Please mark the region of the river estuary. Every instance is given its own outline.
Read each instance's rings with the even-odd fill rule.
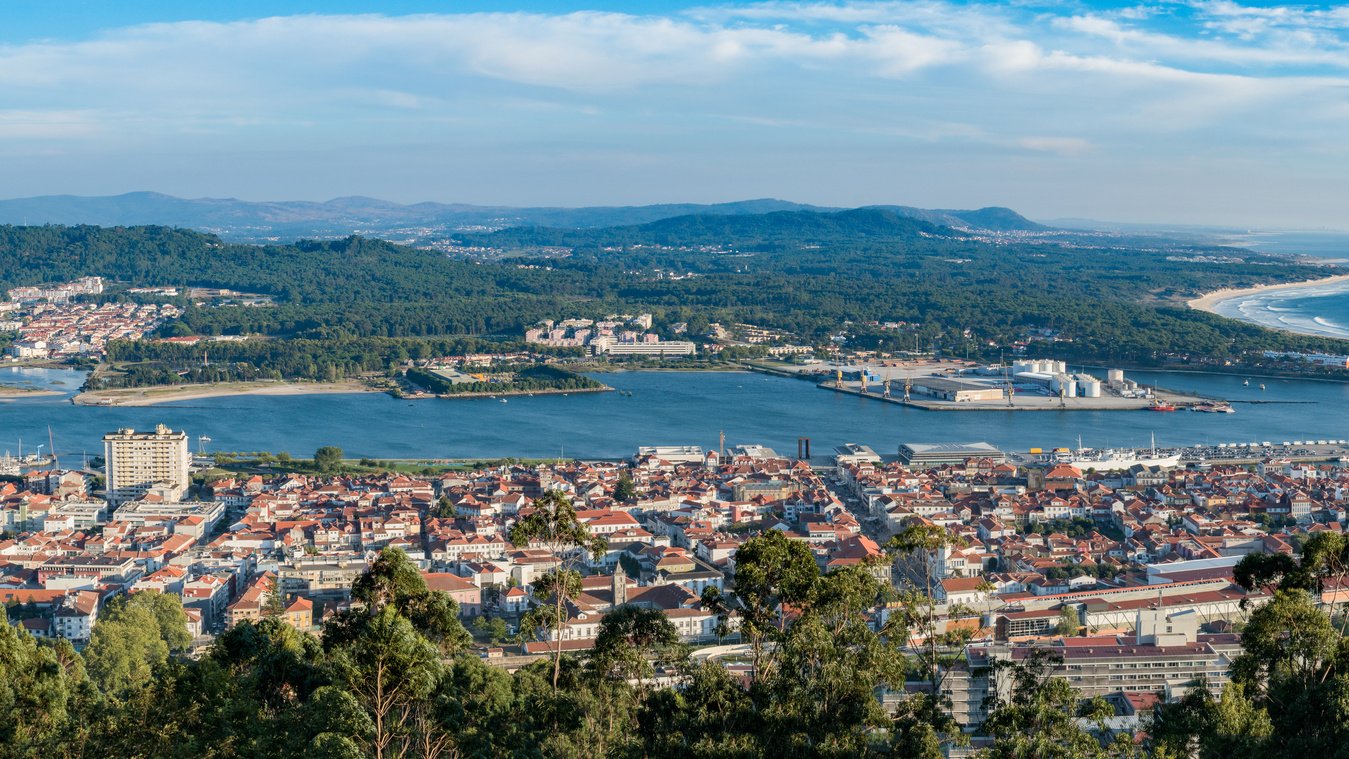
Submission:
[[[415,458],[566,457],[616,458],[631,455],[639,444],[692,444],[715,448],[720,430],[725,430],[728,444],[760,443],[794,455],[797,437],[810,437],[817,456],[844,442],[868,443],[881,453],[893,453],[900,442],[951,442],[984,440],[1009,450],[1076,445],[1079,435],[1086,446],[1146,446],[1154,433],[1159,446],[1244,441],[1276,441],[1315,438],[1349,438],[1349,384],[1297,380],[1252,378],[1246,387],[1242,377],[1196,374],[1130,372],[1139,382],[1235,400],[1236,414],[1158,413],[1144,411],[932,412],[832,393],[804,381],[742,372],[617,372],[598,377],[621,392],[511,398],[508,403],[487,399],[398,400],[380,393],[297,396],[234,396],[139,407],[77,407],[68,400],[84,379],[80,371],[0,368],[0,383],[59,391],[63,394],[0,401],[0,453],[47,444],[49,425],[61,455],[100,454],[102,434],[124,426],[147,430],[160,422],[196,438],[207,435],[206,450],[285,451],[305,458],[321,445],[338,445],[351,457]],[[1242,400],[1304,402],[1251,404]]]

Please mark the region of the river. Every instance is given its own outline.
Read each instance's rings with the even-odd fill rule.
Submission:
[[[723,429],[729,444],[760,443],[794,455],[797,437],[810,437],[816,455],[844,442],[868,443],[881,453],[893,453],[901,442],[988,441],[1009,450],[1076,445],[1079,434],[1087,446],[1146,446],[1154,433],[1159,445],[1349,437],[1349,384],[1283,379],[1253,379],[1244,387],[1241,377],[1199,374],[1130,372],[1127,376],[1148,384],[1236,400],[1311,401],[1298,404],[1235,404],[1236,414],[1156,413],[1143,411],[933,412],[833,393],[800,380],[740,372],[616,372],[598,378],[625,393],[586,393],[567,396],[512,397],[508,403],[487,399],[398,400],[376,393],[299,396],[235,396],[140,407],[75,406],[68,400],[84,379],[81,371],[0,368],[0,383],[59,390],[64,395],[0,400],[0,453],[47,444],[49,426],[62,456],[99,455],[102,435],[122,427],[149,429],[160,423],[188,432],[196,450],[199,436],[209,437],[204,450],[275,451],[308,458],[319,445],[338,445],[351,457],[410,458],[580,457],[614,458],[632,455],[638,445],[691,444],[714,448]]]

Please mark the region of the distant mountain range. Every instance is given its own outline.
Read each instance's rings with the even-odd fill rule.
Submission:
[[[164,225],[211,231],[232,240],[289,239],[357,234],[377,235],[396,232],[419,237],[472,229],[535,226],[578,229],[642,224],[683,216],[747,216],[786,211],[836,212],[844,209],[808,205],[773,199],[761,199],[715,204],[663,204],[659,205],[567,208],[539,207],[525,208],[433,203],[400,204],[367,197],[343,197],[324,202],[292,201],[254,202],[228,198],[185,199],[152,192],[136,192],[113,196],[89,197],[62,195],[0,200],[0,224],[29,225],[54,224],[89,224],[103,226]],[[868,206],[938,226],[999,232],[1049,230],[1007,208],[992,207],[974,210],[923,209],[901,206]]]

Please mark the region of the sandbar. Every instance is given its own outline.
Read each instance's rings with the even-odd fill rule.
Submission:
[[[301,395],[373,392],[377,390],[355,379],[335,382],[315,383],[291,382],[250,382],[121,388],[80,393],[71,400],[78,405],[113,406],[146,406],[163,403],[240,395]]]
[[[5,397],[9,398],[18,397],[32,397],[62,395],[61,391],[20,386],[0,385],[0,397]]]

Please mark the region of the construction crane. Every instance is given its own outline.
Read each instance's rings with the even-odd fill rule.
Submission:
[[[835,370],[835,389],[842,389],[843,385],[843,373],[841,368]]]
[[[860,392],[864,394],[868,393],[868,389],[866,369],[864,368],[859,371],[860,383]]]
[[[883,379],[882,385],[883,391],[883,397],[887,399],[891,397],[891,380],[888,376]]]

